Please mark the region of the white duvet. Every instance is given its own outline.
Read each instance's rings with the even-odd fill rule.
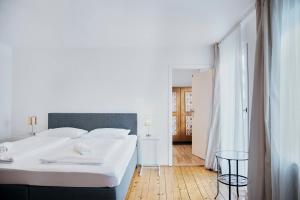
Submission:
[[[64,145],[56,149],[57,155],[44,155],[40,157],[41,164],[55,164],[70,165],[74,164],[83,165],[100,165],[106,162],[109,157],[116,151],[123,141],[122,139],[97,138],[93,138],[85,137],[86,138],[81,138],[70,140]],[[84,146],[89,148],[89,153],[82,154],[77,151],[75,147],[80,146]]]
[[[69,138],[45,137],[29,137],[25,139],[17,141],[12,143],[12,147],[6,152],[0,154],[0,161],[7,162],[16,162],[31,156],[33,156],[37,154],[42,153],[46,151],[54,148],[70,140]]]
[[[0,184],[21,184],[30,185],[51,186],[84,187],[113,187],[119,185],[130,161],[135,151],[137,138],[135,135],[130,135],[123,139],[86,138],[78,139],[64,139],[65,141],[59,144],[48,146],[50,145],[41,145],[60,138],[54,138],[48,139],[44,138],[39,142],[35,141],[37,146],[41,146],[41,150],[30,150],[32,153],[15,162],[8,164],[0,164]],[[55,159],[71,155],[72,159],[79,157],[79,154],[74,151],[73,146],[79,142],[85,144],[90,145],[91,149],[92,155],[97,155],[96,159],[101,160],[101,165],[71,164],[54,163],[52,164],[42,164],[40,159]],[[22,148],[29,149],[27,144]],[[79,160],[71,160],[77,162]]]

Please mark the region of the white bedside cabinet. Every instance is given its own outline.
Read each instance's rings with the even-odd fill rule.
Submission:
[[[157,167],[158,169],[158,174],[160,177],[160,162],[159,151],[158,151],[160,139],[158,137],[150,136],[143,136],[139,138],[139,145],[140,161],[141,167],[139,175],[142,176],[143,168],[146,167]]]

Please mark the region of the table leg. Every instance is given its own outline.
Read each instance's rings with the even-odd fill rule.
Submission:
[[[217,196],[216,194],[215,199],[218,197],[219,193],[219,181],[217,179]]]
[[[236,185],[237,194],[237,197],[239,197],[239,191],[238,180],[239,176],[238,169],[238,159],[236,162],[236,174],[237,178],[236,176],[237,179],[236,183],[237,187]]]
[[[231,164],[230,160],[228,160],[229,168],[229,200],[231,200]]]
[[[156,144],[156,159],[158,167],[158,176],[160,176],[160,160],[158,148],[159,148],[159,141],[157,141]]]
[[[219,180],[218,182],[219,173],[220,169],[219,171],[219,162],[218,157],[216,157],[217,163],[217,195],[216,193],[215,200],[219,194]]]

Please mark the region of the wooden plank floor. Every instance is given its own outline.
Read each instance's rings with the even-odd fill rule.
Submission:
[[[204,160],[192,154],[192,145],[190,144],[173,144],[173,165],[176,166],[203,166],[204,164]]]
[[[143,175],[139,177],[139,168],[136,170],[130,186],[129,191],[127,195],[127,200],[205,200],[213,200],[215,196],[217,191],[216,186],[216,173],[205,169],[204,167],[189,166],[185,167],[161,167],[161,176],[158,176],[157,168],[143,168]],[[220,184],[220,193],[217,200],[224,200],[228,199],[228,191],[227,186]],[[247,199],[244,192],[240,190],[240,199]],[[237,199],[234,188],[232,198],[233,199]]]

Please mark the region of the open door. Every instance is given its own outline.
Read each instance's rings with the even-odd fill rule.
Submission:
[[[208,69],[210,70],[200,71],[194,74],[192,80],[192,89],[193,99],[192,104],[193,110],[192,133],[193,133],[192,142],[192,153],[200,158],[205,159],[206,155],[207,146],[208,140],[208,134],[210,122],[210,118],[212,105],[212,99],[213,77],[213,69]]]

